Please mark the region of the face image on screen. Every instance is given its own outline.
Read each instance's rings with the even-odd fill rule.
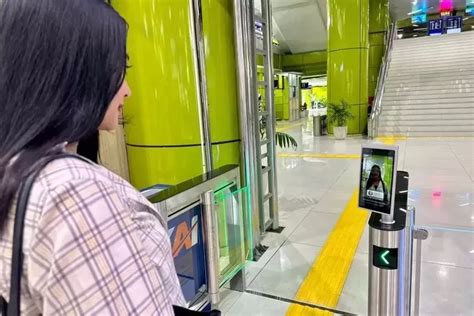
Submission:
[[[389,214],[391,211],[392,194],[395,163],[395,150],[373,149],[364,148],[362,153],[360,186],[359,199],[359,206],[365,208],[380,212]]]

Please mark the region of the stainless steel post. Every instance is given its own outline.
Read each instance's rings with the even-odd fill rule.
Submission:
[[[405,242],[406,240],[405,249],[405,264],[404,268],[405,272],[403,276],[404,278],[404,294],[403,299],[405,315],[411,315],[411,299],[412,287],[412,283],[413,249],[413,236],[415,221],[415,207],[408,207],[406,217]]]
[[[204,153],[205,171],[209,172],[213,170],[212,145],[210,127],[209,106],[208,101],[206,72],[205,55],[205,47],[202,26],[202,19],[201,0],[191,0],[192,10],[192,29],[194,36],[194,40],[193,44],[195,51],[195,59],[196,77],[198,85],[198,95],[200,103],[199,109],[202,139],[203,141]]]
[[[247,208],[250,207],[250,212],[246,212],[246,215],[252,214],[251,218],[246,218],[246,224],[252,227],[252,235],[246,237],[252,239],[252,247],[256,247],[260,242],[260,232],[258,218],[259,206],[258,208],[257,164],[256,141],[255,118],[252,113],[253,95],[251,91],[252,87],[252,78],[250,61],[251,57],[254,53],[249,42],[249,28],[247,24],[247,16],[250,10],[249,8],[250,4],[248,0],[233,0],[234,22],[234,37],[237,66],[239,105],[239,115],[241,142],[242,172],[242,179],[243,187],[247,187],[249,191],[245,204]]]
[[[423,229],[415,229],[413,235],[414,239],[417,241],[416,246],[416,255],[415,268],[414,291],[414,305],[413,314],[417,316],[419,315],[420,305],[419,306],[420,300],[421,273],[422,248],[422,241],[427,239],[429,234],[427,230]]]
[[[207,259],[208,292],[212,306],[218,304],[220,300],[219,293],[219,276],[220,272],[219,263],[219,239],[217,217],[214,208],[214,195],[213,191],[208,191],[203,194],[201,198],[203,205],[203,211],[205,240]]]
[[[369,289],[368,310],[370,316],[411,316],[411,306],[412,266],[414,211],[407,207],[408,194],[408,173],[403,171],[397,171],[395,203],[394,207],[393,222],[381,221],[384,216],[373,212],[369,221]]]
[[[399,288],[403,285],[400,282],[400,269],[384,269],[376,267],[373,264],[375,255],[382,255],[379,253],[374,253],[373,245],[383,249],[399,249],[400,244],[405,242],[405,237],[404,230],[390,231],[380,230],[370,226],[369,235],[369,308],[369,315],[374,316],[404,315],[402,306]],[[405,264],[403,258],[403,252],[398,252],[397,266],[401,268]]]

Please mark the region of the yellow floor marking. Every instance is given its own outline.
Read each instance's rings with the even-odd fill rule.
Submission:
[[[355,190],[344,211],[335,225],[320,253],[298,291],[296,297],[297,300],[331,308],[335,308],[339,300],[357,248],[368,219],[368,212],[358,208],[358,192]],[[331,315],[332,313],[326,311],[318,310],[296,304],[292,304],[287,311],[287,316],[302,315]]]
[[[344,159],[360,159],[360,155],[358,154],[336,154],[314,153],[279,153],[278,152],[277,157],[286,158],[323,158]]]
[[[299,123],[288,125],[277,126],[276,129],[276,131],[280,132],[291,129],[297,127],[303,126],[306,122],[299,122]]]

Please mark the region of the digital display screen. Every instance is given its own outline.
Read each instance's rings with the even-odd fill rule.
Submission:
[[[383,269],[393,270],[398,268],[398,248],[384,248],[373,245],[373,260],[372,264],[377,267]]]
[[[391,214],[393,207],[393,191],[395,184],[395,179],[398,147],[394,146],[392,147],[384,146],[382,147],[362,147],[359,198],[359,207],[368,209],[377,212],[387,214]]]

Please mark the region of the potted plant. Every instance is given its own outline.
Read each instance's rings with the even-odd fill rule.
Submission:
[[[339,104],[328,103],[328,119],[329,123],[333,124],[334,135],[336,139],[345,139],[347,136],[347,132],[348,128],[347,125],[347,121],[355,117],[350,111],[350,108],[347,102],[343,100]]]

